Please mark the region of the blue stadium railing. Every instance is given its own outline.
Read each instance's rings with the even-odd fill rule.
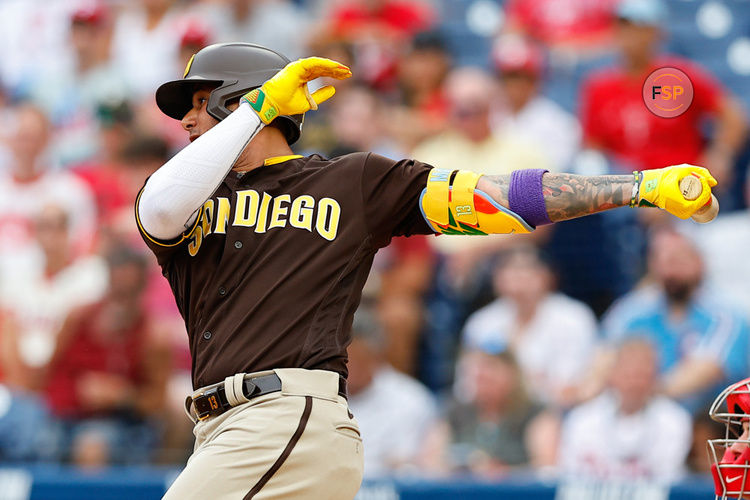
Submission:
[[[398,480],[366,481],[356,500],[485,500],[512,499],[535,500],[574,500],[629,499],[636,498],[640,500],[704,500],[713,496],[713,489],[707,477],[690,478],[668,489],[653,486],[628,483],[623,485],[596,485],[568,484],[559,488],[553,483],[522,477],[516,477],[502,481],[479,481],[475,479],[458,479],[435,481],[413,480]],[[132,499],[140,500],[159,499],[179,471],[170,468],[138,467],[117,467],[95,472],[86,472],[63,466],[35,466],[26,468],[0,468],[0,500],[63,500],[94,499],[99,500]]]

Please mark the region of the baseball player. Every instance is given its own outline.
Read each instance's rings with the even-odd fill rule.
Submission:
[[[189,334],[194,392],[185,402],[195,424],[196,443],[193,455],[164,498],[259,499],[352,499],[362,477],[362,445],[356,421],[346,406],[346,354],[352,318],[375,253],[396,235],[526,233],[541,225],[621,206],[657,206],[685,219],[707,202],[715,182],[706,169],[686,165],[619,176],[588,177],[531,170],[495,177],[478,175],[457,164],[454,170],[439,170],[414,160],[395,161],[364,151],[332,159],[294,155],[289,147],[300,135],[304,114],[335,94],[329,85],[310,94],[306,82],[319,77],[348,78],[350,69],[334,61],[315,57],[291,62],[272,50],[243,42],[211,45],[193,56],[182,79],[166,83],[157,90],[156,102],[164,113],[180,121],[192,141],[148,179],[136,201],[136,222],[171,286]],[[704,190],[699,198],[687,202],[680,193],[677,181],[695,172]]]

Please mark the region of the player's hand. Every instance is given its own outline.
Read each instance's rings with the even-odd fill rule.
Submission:
[[[276,116],[301,114],[309,110],[316,110],[319,104],[333,96],[335,92],[334,87],[329,85],[321,88],[311,94],[306,83],[320,77],[330,77],[338,79],[344,79],[351,76],[351,71],[347,66],[329,59],[317,57],[311,57],[291,62],[274,76],[259,88],[255,89],[244,95],[242,99],[249,103],[264,123],[269,124]]]
[[[715,186],[717,182],[706,168],[685,164],[658,169],[639,171],[640,179],[638,190],[638,206],[657,206],[682,219],[686,219],[690,217],[707,203],[711,197],[711,187]],[[679,184],[682,179],[695,173],[702,185],[702,192],[695,200],[688,200],[683,196]]]

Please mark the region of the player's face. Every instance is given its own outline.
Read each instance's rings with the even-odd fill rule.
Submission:
[[[737,455],[738,455],[744,452],[748,448],[748,444],[746,441],[750,439],[749,421],[746,418],[742,423],[742,434],[738,437],[738,441],[733,444],[729,449]]]
[[[191,142],[199,137],[218,123],[218,120],[212,116],[207,111],[207,107],[208,99],[212,90],[207,88],[198,90],[193,94],[192,101],[192,107],[185,115],[181,121],[181,125],[189,134],[189,138]]]
[[[192,107],[185,115],[181,121],[181,125],[189,134],[189,138],[191,142],[199,137],[218,123],[218,120],[209,114],[207,110],[208,100],[213,89],[207,87],[194,92],[192,99]],[[228,110],[233,111],[239,106],[239,102],[237,101],[225,104]]]

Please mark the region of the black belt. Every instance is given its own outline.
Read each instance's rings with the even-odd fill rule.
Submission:
[[[198,420],[204,420],[209,417],[223,413],[232,407],[226,396],[223,382],[208,387],[201,393],[192,398],[193,404]],[[282,385],[281,380],[275,372],[267,375],[252,377],[245,377],[243,381],[243,391],[245,398],[250,399],[272,393],[281,391]],[[339,377],[339,383],[338,394],[347,399],[347,386],[346,379]]]

